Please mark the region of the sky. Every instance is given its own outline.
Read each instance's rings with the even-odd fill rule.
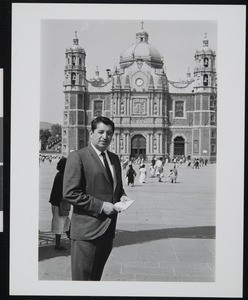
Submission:
[[[126,48],[135,42],[135,35],[141,28],[141,20],[61,20],[42,19],[41,22],[41,57],[40,62],[41,66],[40,105],[40,121],[62,124],[63,120],[64,99],[63,86],[66,48],[71,46],[76,30],[79,40],[79,44],[86,52],[86,79],[94,77],[97,66],[101,77],[106,78],[106,68],[113,70],[115,66],[119,67],[119,58]],[[144,30],[148,32],[149,36],[148,43],[157,48],[160,53],[164,58],[165,71],[169,80],[176,81],[186,78],[186,74],[189,68],[192,73],[195,65],[194,56],[197,49],[201,48],[206,32],[209,43],[209,47],[217,53],[217,35],[218,25],[217,21],[176,21],[144,20]]]

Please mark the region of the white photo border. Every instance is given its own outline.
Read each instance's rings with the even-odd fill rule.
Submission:
[[[12,73],[11,80],[12,84],[11,115],[11,172],[10,227],[10,295],[59,295],[82,296],[114,296],[221,297],[242,297],[243,259],[243,230],[244,146],[245,60],[245,5],[165,5],[93,4],[38,4],[14,3],[12,7]],[[41,19],[91,19],[180,20],[211,20],[218,21],[218,140],[217,152],[218,154],[217,171],[216,208],[217,223],[216,230],[216,279],[215,283],[145,282],[100,282],[44,281],[38,280],[38,229],[39,165],[38,159],[39,145],[40,66],[40,58],[41,46],[40,42],[41,24]]]

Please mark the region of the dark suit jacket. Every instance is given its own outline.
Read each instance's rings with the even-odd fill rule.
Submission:
[[[106,170],[97,154],[91,145],[89,146],[70,153],[67,160],[64,176],[63,187],[63,193],[64,199],[73,205],[73,212],[71,222],[71,227],[70,238],[78,240],[92,240],[102,235],[110,225],[113,226],[113,238],[117,215],[108,216],[101,212],[103,201],[114,203],[120,201],[121,196],[125,194],[122,183],[120,162],[117,155],[108,151],[108,155],[114,170],[115,183],[114,192],[109,180]]]

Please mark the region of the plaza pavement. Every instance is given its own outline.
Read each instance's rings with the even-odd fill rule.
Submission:
[[[136,178],[134,187],[124,187],[129,197],[136,200],[128,210],[119,214],[113,249],[104,270],[102,281],[123,281],[206,282],[213,282],[215,278],[215,202],[216,168],[215,164],[211,164],[198,170],[187,168],[185,164],[178,168],[178,181],[175,185],[169,182],[167,176],[172,165],[168,163],[165,167],[163,182],[159,184],[158,179],[147,177],[147,182],[142,185],[138,185],[138,175]],[[70,267],[70,243],[66,237],[62,235],[62,243],[69,250],[65,251],[54,251],[54,238],[50,231],[51,217],[51,208],[48,202],[54,176],[56,172],[56,160],[50,165],[48,161],[41,165],[40,170],[39,259],[39,280],[71,280]],[[149,175],[149,164],[146,165]],[[138,172],[138,166],[134,167]]]

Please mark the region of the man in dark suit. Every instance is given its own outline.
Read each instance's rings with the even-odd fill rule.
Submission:
[[[67,159],[66,167],[64,175],[63,190],[64,199],[73,205],[73,212],[71,220],[71,258],[72,280],[93,280],[100,281],[104,266],[111,252],[114,238],[118,211],[114,204],[120,201],[121,197],[125,197],[125,193],[123,189],[121,173],[121,168],[118,156],[112,152],[106,151],[112,140],[114,129],[114,123],[108,118],[100,116],[94,119],[91,124],[91,142],[88,146],[77,151],[71,152]]]

